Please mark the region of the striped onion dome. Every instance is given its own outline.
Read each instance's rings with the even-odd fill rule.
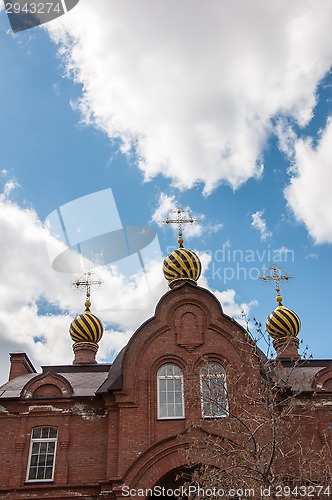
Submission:
[[[301,323],[299,318],[297,314],[293,311],[283,306],[281,302],[282,298],[278,295],[277,300],[279,303],[277,307],[268,317],[266,324],[266,328],[268,332],[273,339],[277,339],[286,337],[291,338],[296,338],[299,333],[301,327]]]
[[[103,333],[103,326],[100,320],[95,316],[91,312],[89,308],[91,304],[88,300],[85,302],[86,309],[83,314],[76,317],[72,322],[70,326],[69,332],[72,340],[76,343],[90,343],[97,344],[102,337]]]
[[[201,263],[197,255],[193,251],[186,249],[182,247],[179,247],[168,255],[165,259],[163,265],[163,272],[165,277],[169,284],[170,284],[178,280],[190,280],[196,283],[201,273]]]

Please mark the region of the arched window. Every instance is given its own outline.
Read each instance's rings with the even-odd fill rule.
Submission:
[[[176,364],[164,364],[158,371],[157,377],[158,397],[158,419],[170,419],[183,418],[184,416],[183,381],[183,377],[181,369]]]
[[[202,413],[203,417],[226,417],[228,414],[228,406],[226,386],[226,374],[224,368],[219,363],[209,362],[202,367],[200,373],[201,395]]]
[[[53,481],[57,439],[58,431],[56,427],[36,427],[32,430],[27,474],[27,481]]]

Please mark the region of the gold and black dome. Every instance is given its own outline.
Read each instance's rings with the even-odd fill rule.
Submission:
[[[179,280],[187,280],[192,281],[196,283],[201,273],[201,264],[200,260],[196,254],[192,251],[183,247],[179,247],[168,255],[165,259],[163,265],[163,272],[165,277],[169,284]]]
[[[300,319],[297,314],[293,311],[287,308],[282,305],[282,298],[279,294],[277,297],[278,305],[274,311],[268,316],[266,324],[266,328],[268,332],[273,339],[290,338],[296,338],[300,331],[301,327],[301,323]]]
[[[76,317],[72,322],[70,326],[69,331],[71,338],[75,343],[87,343],[98,344],[102,337],[103,333],[103,326],[100,320],[96,316],[91,313],[90,308],[91,304],[88,299],[85,303],[86,309],[83,314]]]

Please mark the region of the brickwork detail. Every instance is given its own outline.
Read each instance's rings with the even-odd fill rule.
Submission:
[[[260,361],[255,345],[248,337],[248,333],[235,321],[224,314],[218,300],[207,290],[185,283],[166,293],[157,306],[155,314],[136,331],[108,374],[102,379],[94,362],[95,352],[80,348],[75,354],[75,364],[69,366],[67,377],[53,370],[37,375],[25,354],[14,355],[11,381],[16,383],[10,388],[13,394],[22,380],[21,389],[12,396],[0,396],[0,497],[8,500],[32,498],[72,499],[76,498],[97,499],[113,499],[122,497],[122,486],[151,488],[167,474],[186,464],[185,450],[193,436],[193,421],[197,433],[216,433],[213,419],[202,418],[200,401],[189,391],[190,385],[199,389],[199,369],[206,360],[220,363],[225,368],[228,391],[238,397],[239,404],[246,404],[241,398],[241,379],[261,380]],[[38,426],[55,426],[58,430],[54,481],[47,483],[25,483],[32,429]],[[182,369],[184,381],[185,419],[158,419],[156,375],[162,363],[175,363]],[[317,407],[318,417],[305,432],[315,442],[331,443],[331,391],[332,367],[322,367],[311,388],[322,395],[321,407]],[[103,381],[101,393],[97,383],[93,394],[87,394],[84,375],[89,374]],[[289,345],[288,356],[293,352]]]

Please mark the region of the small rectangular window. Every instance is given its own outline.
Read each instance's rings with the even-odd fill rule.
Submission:
[[[26,481],[52,481],[54,477],[54,470],[58,430],[54,427],[37,427],[32,430],[29,456],[29,460]]]

